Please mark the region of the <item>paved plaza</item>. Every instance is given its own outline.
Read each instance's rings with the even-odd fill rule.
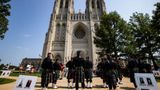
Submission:
[[[119,86],[116,90],[137,90],[135,89],[134,88],[134,87],[132,83],[130,83],[129,78],[123,78],[123,84]],[[101,79],[99,78],[93,78],[93,88],[91,89],[83,89],[85,90],[110,90],[107,88],[102,88],[102,84],[103,84]],[[67,80],[65,77],[63,80],[59,80],[58,83],[58,87],[60,88],[56,89],[52,89],[51,86],[53,85],[49,84],[49,89],[47,90],[76,90],[74,89],[68,89],[67,86]],[[16,82],[11,83],[2,85],[0,85],[0,90],[13,90],[13,89],[16,84]],[[42,79],[38,78],[35,88],[35,90],[41,90],[40,84],[40,80]],[[8,77],[10,78],[17,79],[17,77]],[[158,83],[159,88],[160,87],[160,83]],[[82,90],[82,89],[78,89],[81,90]],[[160,90],[160,88],[158,89]]]

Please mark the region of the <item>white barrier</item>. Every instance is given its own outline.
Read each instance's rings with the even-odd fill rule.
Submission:
[[[160,71],[152,71],[154,76],[156,77],[160,77]]]
[[[11,71],[9,70],[2,70],[1,76],[0,77],[8,77],[10,75]]]
[[[137,87],[137,90],[158,90],[158,88],[157,83],[153,74],[141,73],[135,73],[135,79]]]
[[[14,90],[34,90],[35,85],[37,80],[37,77],[33,76],[28,76],[20,75],[16,82],[16,86],[15,86]]]

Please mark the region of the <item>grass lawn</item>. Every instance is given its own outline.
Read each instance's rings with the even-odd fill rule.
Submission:
[[[18,77],[20,75],[24,75],[35,76],[40,77],[41,75],[42,74],[37,72],[33,73],[29,73],[21,72],[23,73],[17,72],[13,72],[9,75],[12,76]]]
[[[15,82],[17,80],[13,79],[1,78],[0,79],[0,85],[3,84],[12,83],[10,82]]]

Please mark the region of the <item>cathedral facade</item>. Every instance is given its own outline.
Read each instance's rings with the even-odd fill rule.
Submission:
[[[95,28],[100,22],[100,18],[105,11],[106,13],[106,8],[104,0],[86,0],[86,8],[84,13],[81,12],[75,13],[74,8],[74,0],[55,0],[53,10],[51,15],[49,28],[47,33],[46,34],[45,42],[44,43],[43,52],[42,54],[43,58],[46,57],[48,52],[54,53],[53,54],[54,58],[59,58],[60,61],[64,64],[70,60],[72,56],[73,57],[76,56],[77,51],[81,51],[82,53],[82,57],[87,58],[88,56],[95,66],[98,58],[97,52],[99,51],[96,47],[94,43],[95,32]]]

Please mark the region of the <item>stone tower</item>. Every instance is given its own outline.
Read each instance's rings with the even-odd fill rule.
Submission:
[[[43,58],[46,57],[47,53],[49,52],[53,53],[54,58],[58,58],[60,59],[62,63],[67,64],[65,63],[71,59],[71,57],[75,56],[77,51],[82,51],[82,55],[84,58],[89,57],[92,61],[96,66],[96,60],[98,59],[98,55],[96,54],[99,50],[95,47],[94,41],[95,31],[95,26],[99,24],[100,22],[100,18],[105,11],[106,13],[106,8],[104,0],[86,0],[86,8],[84,13],[80,12],[79,13],[75,13],[74,8],[74,0],[55,0],[53,11],[51,15],[49,28],[47,34],[46,32],[46,36],[43,49],[43,54],[42,52]]]

